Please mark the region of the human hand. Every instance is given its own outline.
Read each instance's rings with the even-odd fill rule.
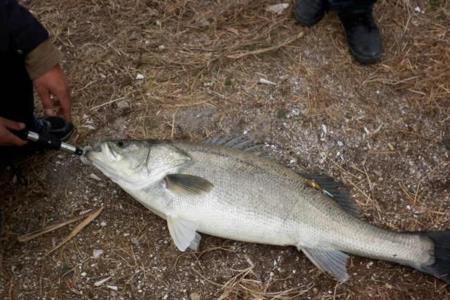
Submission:
[[[20,0],[18,1],[20,5],[25,6],[29,5],[30,3],[31,5],[31,0]]]
[[[0,145],[3,146],[10,146],[14,145],[19,146],[26,144],[26,141],[23,140],[18,137],[11,132],[11,130],[14,130],[19,131],[25,128],[25,124],[0,117]]]
[[[33,81],[38,95],[41,100],[46,116],[54,116],[62,114],[66,121],[71,121],[71,104],[70,89],[62,68],[58,65],[57,65]],[[55,104],[55,102],[60,105],[58,109]]]

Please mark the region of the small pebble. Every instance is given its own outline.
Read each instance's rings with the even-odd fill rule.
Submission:
[[[191,293],[190,295],[190,299],[193,300],[200,300],[201,298],[199,294],[194,292],[195,293]]]
[[[280,4],[276,4],[268,6],[265,10],[272,13],[280,15],[281,14],[289,7],[289,3],[278,3]]]
[[[93,173],[92,172],[89,176],[89,178],[99,181],[101,181],[101,180],[98,176]]]
[[[100,249],[97,249],[93,250],[93,257],[95,258],[99,258],[104,252],[104,251]]]
[[[107,277],[102,279],[94,283],[94,286],[98,287],[99,286],[100,286],[111,279],[111,276],[109,276]]]
[[[258,82],[260,84],[271,85],[275,85],[277,84],[273,82],[263,78],[260,78]]]

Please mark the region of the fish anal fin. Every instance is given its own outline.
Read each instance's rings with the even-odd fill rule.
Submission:
[[[197,228],[197,224],[174,216],[167,216],[167,222],[170,235],[176,246],[180,251],[185,251],[187,248],[191,248],[193,250],[197,250],[201,239],[201,235],[196,232]]]
[[[326,195],[330,198],[334,200],[345,210],[354,216],[361,217],[361,214],[360,210],[356,204],[352,199],[345,186],[341,183],[337,182],[332,178],[326,175],[316,174],[311,174],[301,173],[300,175],[306,179],[305,184],[315,189],[320,190]]]
[[[197,194],[207,193],[212,190],[213,184],[207,180],[200,177],[191,175],[183,174],[168,174],[164,179],[166,186],[166,188],[172,192],[182,194],[199,195]]]
[[[331,249],[327,249],[307,248],[300,248],[303,252],[311,261],[316,267],[332,276],[337,280],[342,283],[349,279],[346,266],[349,256],[341,251]]]

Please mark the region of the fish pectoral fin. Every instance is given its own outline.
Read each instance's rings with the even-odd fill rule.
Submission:
[[[213,188],[213,184],[207,180],[200,177],[191,175],[183,174],[168,174],[164,179],[165,184],[167,189],[175,193],[184,194],[199,195],[197,194],[207,193]]]
[[[307,257],[313,262],[315,266],[331,275],[335,278],[340,282],[344,282],[348,280],[349,276],[347,272],[346,266],[349,256],[341,251],[330,249],[306,248],[300,248]]]
[[[176,246],[180,251],[184,251],[189,248],[195,251],[198,249],[201,238],[201,235],[196,232],[197,228],[197,224],[183,219],[172,216],[167,216],[167,222],[170,235]]]

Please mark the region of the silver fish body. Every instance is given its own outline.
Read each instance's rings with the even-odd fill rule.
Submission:
[[[422,233],[398,233],[373,226],[350,213],[343,205],[322,191],[311,187],[306,178],[275,162],[244,151],[221,145],[195,144],[180,142],[136,142],[120,141],[123,145],[119,147],[117,140],[104,143],[86,155],[89,160],[134,198],[156,214],[168,221],[169,232],[178,248],[183,251],[187,248],[197,248],[200,239],[199,232],[224,238],[248,242],[286,246],[294,246],[303,251],[316,266],[343,282],[349,278],[346,269],[347,253],[367,257],[385,260],[407,265],[446,280],[446,276],[441,269],[436,269],[438,258],[435,254],[437,247],[436,238]],[[133,170],[140,174],[132,179]]]

